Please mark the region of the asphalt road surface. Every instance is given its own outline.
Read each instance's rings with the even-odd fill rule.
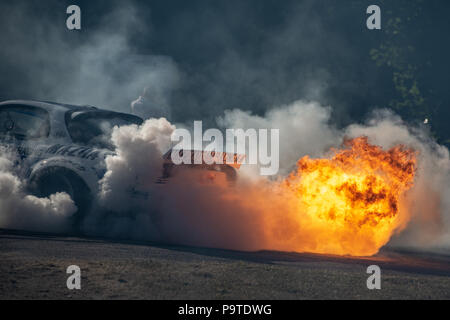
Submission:
[[[163,245],[144,242],[114,241],[109,239],[81,238],[0,229],[0,299],[450,299],[450,255],[399,251],[383,251],[374,257],[366,258],[341,257],[325,255],[273,252],[240,252],[226,250]],[[367,290],[366,280],[370,275],[366,273],[367,267],[373,263],[381,267],[381,290]],[[69,265],[78,265],[81,269],[81,290],[69,290],[66,285],[67,277],[66,270]]]

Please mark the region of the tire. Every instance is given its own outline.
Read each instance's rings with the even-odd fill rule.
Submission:
[[[47,197],[58,192],[65,192],[71,197],[77,207],[77,210],[71,218],[72,228],[74,232],[80,233],[82,220],[90,209],[92,204],[92,195],[86,183],[74,172],[68,169],[60,167],[53,167],[44,169],[35,175],[30,181],[30,185],[31,193],[38,197]]]

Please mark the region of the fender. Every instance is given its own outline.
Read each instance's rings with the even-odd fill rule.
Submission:
[[[61,167],[69,170],[73,172],[83,180],[86,184],[94,196],[97,194],[99,177],[98,179],[98,171],[92,164],[86,163],[80,163],[80,161],[75,161],[78,159],[71,157],[66,157],[57,156],[52,158],[43,159],[37,162],[32,166],[30,175],[29,176],[29,180],[31,180],[44,170],[48,168]]]

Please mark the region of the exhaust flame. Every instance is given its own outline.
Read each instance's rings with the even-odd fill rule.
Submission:
[[[344,141],[344,150],[332,150],[334,154],[330,159],[312,159],[307,156],[298,161],[297,168],[281,185],[281,190],[288,191],[294,195],[295,206],[299,211],[297,224],[303,229],[310,229],[314,241],[300,244],[296,250],[330,254],[371,255],[377,253],[380,247],[387,243],[394,232],[403,227],[409,218],[409,214],[402,206],[402,196],[413,184],[416,168],[416,156],[415,151],[400,145],[385,151],[379,147],[368,143],[367,136]]]

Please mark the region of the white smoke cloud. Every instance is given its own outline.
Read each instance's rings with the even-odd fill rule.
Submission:
[[[3,150],[0,156],[0,228],[50,232],[67,232],[70,228],[70,223],[69,218],[75,213],[77,209],[69,195],[65,193],[58,193],[51,195],[47,198],[40,198],[27,194],[24,189],[24,184],[14,172],[14,158]]]
[[[170,137],[175,127],[162,117],[161,119],[149,119],[140,126],[134,125],[114,128],[111,139],[116,148],[116,154],[106,157],[106,165],[107,171],[100,183],[99,208],[93,210],[86,220],[84,229],[91,234],[105,234],[109,236],[119,236],[135,238],[154,239],[158,232],[154,226],[154,220],[160,195],[159,196],[156,182],[158,178],[162,176],[163,161],[162,154],[170,148]]]
[[[153,187],[157,175],[162,175],[162,154],[169,149],[170,143],[170,137],[175,127],[169,123],[165,118],[159,119],[149,119],[141,126],[136,125],[121,127],[117,127],[112,134],[112,141],[116,147],[116,155],[110,156],[106,159],[107,172],[101,182],[101,198],[104,205],[109,208],[115,208],[121,210],[127,207],[128,204],[123,197],[128,193],[130,188],[138,190],[148,187]]]
[[[327,150],[332,146],[337,145],[341,140],[338,130],[334,128],[330,122],[331,108],[322,106],[316,102],[299,100],[288,105],[277,107],[269,111],[262,117],[237,109],[229,111],[225,111],[224,116],[218,118],[218,123],[221,127],[228,128],[240,128],[247,129],[251,128],[260,129],[280,129],[280,173],[283,174],[289,173],[295,166],[296,162],[303,156],[308,155],[315,157],[321,156]]]

